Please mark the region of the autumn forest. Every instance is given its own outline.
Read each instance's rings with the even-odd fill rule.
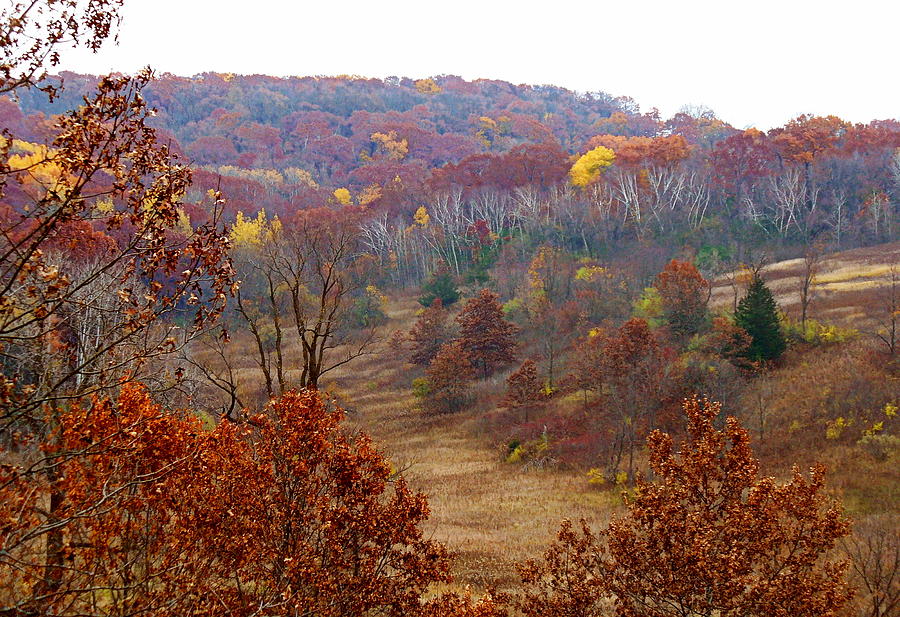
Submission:
[[[900,120],[853,123],[832,115],[801,115],[771,130],[733,127],[704,106],[688,106],[668,118],[623,96],[444,75],[376,79],[349,75],[288,77],[226,73],[89,75],[60,70],[60,58],[74,47],[96,50],[119,33],[124,0],[41,0],[6,3],[0,19],[0,616],[152,616],[691,617],[895,617],[900,611]]]

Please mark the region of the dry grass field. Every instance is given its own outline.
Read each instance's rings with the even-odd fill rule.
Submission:
[[[809,308],[809,316],[821,322],[857,328],[863,330],[870,328],[884,301],[881,297],[889,286],[892,266],[900,278],[900,242],[850,250],[823,256],[818,266],[818,273],[814,280],[812,299]],[[803,258],[777,262],[764,268],[763,277],[767,285],[772,291],[781,309],[793,318],[798,318],[800,311],[800,279],[805,271]],[[714,308],[732,309],[735,290],[724,277],[713,281],[711,304]]]
[[[586,518],[602,524],[612,511],[621,507],[621,499],[613,492],[596,490],[588,484],[584,476],[572,472],[536,470],[524,472],[520,466],[504,463],[491,437],[480,430],[477,410],[442,416],[425,416],[418,410],[409,383],[417,373],[395,353],[382,349],[333,377],[334,390],[341,394],[351,425],[371,434],[414,487],[427,493],[432,512],[428,527],[432,537],[447,544],[455,554],[455,586],[469,585],[476,590],[491,585],[509,589],[518,581],[513,564],[542,553],[563,518]],[[389,305],[389,321],[383,332],[408,329],[419,306],[413,298],[402,298]]]
[[[527,471],[503,461],[496,442],[478,421],[481,409],[448,416],[425,416],[418,410],[410,386],[416,370],[394,352],[383,347],[330,379],[350,410],[350,424],[371,433],[415,487],[427,493],[432,509],[430,532],[457,553],[455,572],[457,583],[479,589],[492,584],[506,589],[515,583],[514,563],[540,554],[562,519],[586,517],[600,524],[622,508],[618,492],[591,487],[583,474],[570,471]],[[865,329],[872,324],[879,293],[888,285],[891,267],[900,264],[900,242],[828,255],[821,262],[809,315],[820,321]],[[774,263],[765,269],[765,277],[781,307],[790,315],[800,314],[796,280],[803,268],[802,259]],[[392,330],[409,330],[419,306],[412,297],[394,299],[388,308],[389,323],[383,328],[385,339]],[[714,286],[713,306],[730,306],[732,289],[723,281]],[[497,389],[505,388],[501,378],[495,378]]]

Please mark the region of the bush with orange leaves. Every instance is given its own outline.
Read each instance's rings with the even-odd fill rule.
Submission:
[[[695,399],[685,401],[689,438],[676,453],[671,436],[656,430],[647,440],[655,481],[639,480],[627,514],[612,521],[598,538],[583,522],[579,532],[567,521],[542,561],[527,562],[519,570],[527,587],[517,606],[526,617],[549,614],[589,616],[612,615],[623,617],[669,617],[693,615],[792,617],[798,615],[822,617],[835,616],[851,596],[843,580],[847,563],[829,561],[825,556],[850,529],[839,505],[828,500],[823,494],[823,468],[816,466],[807,477],[795,469],[790,481],[781,485],[771,478],[759,477],[759,465],[752,455],[747,431],[733,418],[728,418],[722,431],[712,424],[720,412],[719,404]]]
[[[161,410],[140,387],[126,387],[118,402],[98,401],[63,413],[54,446],[0,453],[0,515],[0,614],[109,615],[339,615],[362,614],[408,615],[420,610],[420,597],[429,584],[449,579],[446,550],[423,536],[421,526],[429,512],[425,496],[411,491],[365,435],[347,435],[339,426],[344,414],[312,391],[285,394],[244,424],[224,423],[206,432],[193,417],[183,417]],[[47,540],[61,538],[61,547],[47,547]]]

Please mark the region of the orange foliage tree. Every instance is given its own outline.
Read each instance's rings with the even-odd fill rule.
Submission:
[[[655,286],[660,295],[664,314],[673,332],[681,336],[689,336],[698,332],[706,319],[707,305],[711,292],[711,286],[692,263],[672,259],[657,276]]]
[[[744,615],[831,617],[838,614],[850,597],[843,579],[847,563],[827,560],[827,554],[850,529],[840,506],[823,495],[824,470],[816,465],[807,477],[795,469],[791,480],[783,484],[759,475],[759,464],[753,457],[747,432],[735,418],[728,418],[722,431],[713,425],[720,412],[719,404],[695,399],[683,403],[688,419],[688,439],[676,453],[672,437],[656,430],[647,440],[655,481],[640,479],[626,515],[613,520],[598,538],[583,522],[579,532],[567,521],[542,561],[527,562],[519,569],[527,588],[519,606],[524,615],[537,616],[553,606],[553,614],[594,616],[613,614],[622,617],[671,617],[689,615],[718,615],[725,617]]]
[[[458,340],[442,346],[426,370],[428,385],[425,403],[428,410],[440,413],[448,413],[460,410],[467,402],[469,398],[469,390],[475,377],[475,371],[468,353]]]
[[[498,295],[484,288],[479,295],[469,300],[457,318],[460,328],[459,343],[481,377],[489,377],[497,368],[515,361],[516,335],[520,329],[505,319]]]
[[[443,308],[440,298],[435,298],[431,305],[424,310],[408,334],[408,340],[413,344],[409,359],[413,364],[425,365],[429,364],[441,348],[450,338],[450,333],[447,324],[447,311]]]
[[[3,614],[116,615],[228,614],[233,615],[342,615],[375,612],[400,616],[418,611],[421,594],[430,583],[448,579],[445,548],[423,537],[421,526],[429,512],[425,496],[411,491],[365,435],[347,435],[340,426],[344,414],[311,391],[287,394],[242,425],[226,422],[207,432],[195,418],[168,413],[153,403],[143,388],[126,387],[116,404],[104,400],[73,408],[61,416],[58,439],[43,446],[48,458],[60,447],[79,456],[55,457],[60,479],[53,485],[31,467],[6,463],[0,470],[0,548],[0,610]],[[63,563],[48,561],[55,553],[46,548],[52,530],[61,530]],[[50,514],[44,504],[58,493],[62,503]]]

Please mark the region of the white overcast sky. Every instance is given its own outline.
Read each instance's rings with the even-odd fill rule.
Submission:
[[[580,91],[600,91],[633,97],[644,111],[657,106],[666,118],[685,104],[705,105],[739,128],[751,125],[768,129],[802,113],[834,114],[855,122],[900,117],[900,80],[898,76],[900,0],[713,0],[586,0],[517,0],[310,0],[127,0],[118,46],[107,45],[98,55],[69,51],[61,68],[81,72],[134,71],[149,64],[158,71],[188,76],[207,71],[278,75],[428,76],[453,73],[468,79],[490,78],[519,83],[556,85]]]

